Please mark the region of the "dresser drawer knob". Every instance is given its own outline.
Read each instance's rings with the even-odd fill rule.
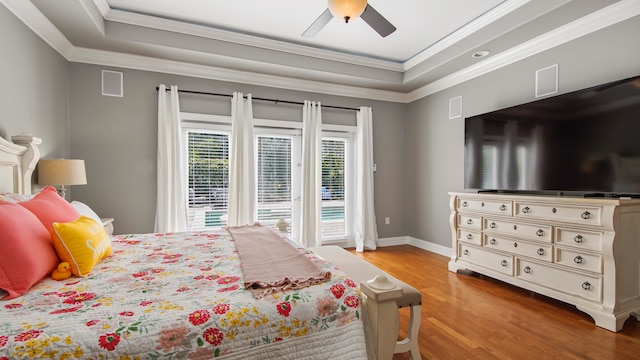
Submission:
[[[545,251],[543,248],[539,248],[537,251],[537,254],[541,256],[545,255],[546,252]]]
[[[516,242],[514,242],[513,246],[517,248],[518,247],[518,243]]]
[[[529,274],[533,271],[532,270],[529,266],[525,266],[523,270],[524,270],[525,273]]]
[[[574,242],[578,243],[582,243],[583,241],[583,237],[582,235],[578,235],[574,237]]]
[[[470,253],[468,249],[465,249],[463,252],[464,255],[469,255]]]
[[[552,208],[552,212],[554,215],[557,211],[557,209],[556,208]]]
[[[584,281],[586,282],[582,283],[582,288],[585,290],[589,290],[591,289],[591,285],[588,281]]]
[[[473,220],[471,219],[469,219],[465,222],[469,225],[471,225],[473,222]]]
[[[513,230],[517,230],[517,225],[514,225],[513,228]]]
[[[590,219],[591,215],[592,214],[588,211],[586,211],[581,214],[582,219],[586,219],[584,220]]]
[[[508,265],[508,264],[507,260],[503,260],[502,259],[501,264],[503,267],[507,267]]]
[[[483,201],[481,204],[481,207],[484,207],[485,205],[485,204]]]
[[[469,241],[470,240],[474,237],[473,236],[470,232],[469,235],[468,233],[466,237]]]
[[[507,210],[507,206],[503,204],[504,205],[501,205],[499,209],[501,210],[499,211],[505,211]]]
[[[489,225],[491,229],[495,229],[497,226],[498,225],[494,222],[491,222],[493,223],[489,223],[491,224]]]
[[[579,255],[575,257],[574,260],[575,263],[579,264],[583,263],[583,258]]]
[[[492,245],[496,245],[497,244],[497,240],[494,238],[493,237],[490,241],[491,246]]]
[[[540,237],[544,236],[544,231],[542,229],[538,229],[540,230],[537,230],[536,235]]]
[[[463,201],[461,205],[463,206],[461,207],[468,207],[468,202],[467,201]]]
[[[521,210],[523,211],[521,212],[526,214],[530,212],[530,208],[529,207],[525,207]]]

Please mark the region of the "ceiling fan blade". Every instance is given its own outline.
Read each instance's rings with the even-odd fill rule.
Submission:
[[[329,10],[330,9],[326,9],[307,29],[303,32],[302,37],[313,37],[317,35],[327,24],[333,17],[333,16]]]
[[[364,11],[360,16],[366,23],[374,29],[377,33],[383,37],[385,37],[392,33],[396,30],[396,27],[394,26],[372,7],[368,3]]]

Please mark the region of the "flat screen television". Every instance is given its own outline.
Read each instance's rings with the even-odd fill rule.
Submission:
[[[613,82],[488,113],[471,117],[465,119],[465,188],[470,190],[507,192],[562,193],[579,195],[640,197],[640,76]]]

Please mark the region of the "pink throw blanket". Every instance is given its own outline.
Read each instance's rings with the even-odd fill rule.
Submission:
[[[229,227],[228,230],[234,240],[241,263],[241,267],[244,275],[244,285],[257,298],[276,292],[307,287],[331,279],[331,272],[323,271],[298,249],[278,234],[272,229],[257,224],[237,227]]]

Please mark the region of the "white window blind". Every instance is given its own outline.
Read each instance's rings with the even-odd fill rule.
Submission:
[[[230,151],[229,146],[231,129],[227,118],[188,114],[183,117],[183,126],[188,159],[189,209],[189,230],[215,229],[226,225],[229,178],[228,168]],[[300,218],[301,160],[301,142],[300,129],[285,122],[263,120],[259,126],[254,127],[256,159],[256,219],[263,224],[273,226],[282,218],[289,224],[288,233],[295,236]],[[355,186],[353,176],[355,163],[353,149],[355,140],[351,129],[331,128],[323,133],[322,154],[322,203],[321,230],[323,241],[334,242],[346,241],[352,238],[354,221],[353,215],[354,193],[351,189]]]
[[[264,135],[259,135],[257,138],[257,220],[264,225],[274,226],[280,218],[291,224],[292,220],[292,138],[288,137]],[[291,231],[291,227],[287,230]]]
[[[216,228],[226,225],[226,221],[229,181],[229,134],[202,130],[187,130],[188,162],[189,206],[188,217],[190,230],[200,230]]]
[[[345,211],[345,171],[346,139],[322,139],[322,196],[321,229],[323,238],[342,237],[347,234]]]

